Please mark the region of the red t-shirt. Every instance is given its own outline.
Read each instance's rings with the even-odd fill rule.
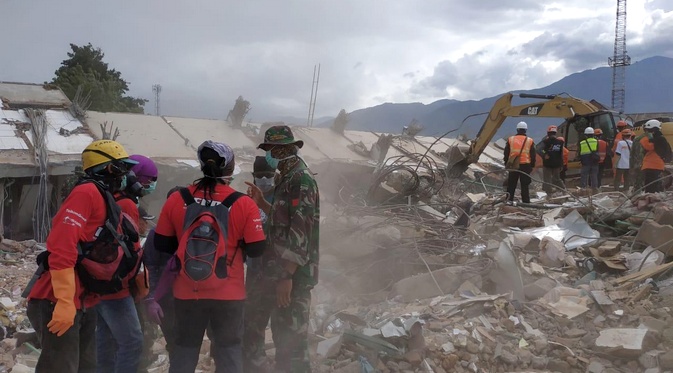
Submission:
[[[136,226],[139,224],[140,214],[137,206],[133,200],[128,198],[123,198],[117,201],[118,206],[120,207],[122,212],[128,215]],[[130,296],[130,292],[128,288],[126,288],[117,293],[101,296],[101,300],[113,300],[122,299],[128,296]]]
[[[179,276],[175,281],[173,288],[175,298],[182,299],[244,300],[245,296],[243,254],[237,244],[241,240],[247,243],[259,242],[265,240],[258,208],[254,201],[249,196],[241,196],[232,206],[229,212],[226,252],[227,258],[235,258],[227,270],[227,277],[222,280],[222,285],[219,289],[211,291],[200,290],[197,294],[193,291],[191,286]],[[162,209],[155,231],[156,234],[171,237],[176,237],[179,242],[183,233],[183,228],[186,206],[180,193],[173,193],[166,202]],[[215,201],[224,201],[234,190],[229,185],[219,184],[216,188],[213,197]],[[194,185],[187,187],[199,204],[205,195],[202,190],[197,191]]]
[[[106,205],[100,192],[93,183],[86,183],[75,187],[63,203],[58,212],[52,220],[52,227],[47,239],[46,246],[50,253],[48,261],[50,269],[59,270],[75,267],[78,255],[77,246],[79,242],[89,242],[94,240],[97,229],[104,224],[106,217]],[[47,299],[56,303],[52,288],[50,272],[46,271],[37,281],[31,291],[28,299]],[[83,292],[79,279],[76,275],[76,289],[75,304],[77,308],[81,308],[80,300]],[[84,304],[87,308],[95,305],[99,299],[98,295],[90,294],[84,298]]]

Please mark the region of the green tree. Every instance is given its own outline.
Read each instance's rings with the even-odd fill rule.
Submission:
[[[81,86],[82,93],[89,98],[90,105],[89,110],[108,112],[124,112],[143,113],[146,100],[141,98],[136,98],[124,95],[129,91],[129,83],[122,78],[120,72],[109,68],[107,63],[103,62],[104,54],[100,48],[96,48],[90,43],[81,47],[70,43],[71,52],[67,53],[68,57],[55,72],[55,76],[51,83],[59,87],[72,101],[75,97],[78,89]]]

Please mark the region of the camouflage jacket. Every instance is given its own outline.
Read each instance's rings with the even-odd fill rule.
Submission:
[[[635,138],[632,143],[632,146],[630,156],[630,169],[635,170],[640,170],[642,165],[645,152],[640,143],[640,141],[643,137],[647,136],[651,138],[647,133],[643,133]]]
[[[264,275],[274,280],[279,278],[282,268],[282,259],[295,263],[298,267],[293,278],[296,286],[310,289],[318,283],[319,248],[319,225],[320,219],[318,186],[311,172],[302,160],[295,167],[282,177],[275,188],[272,204],[267,223],[267,248],[264,258]]]

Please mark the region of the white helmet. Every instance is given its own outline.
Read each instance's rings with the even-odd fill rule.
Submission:
[[[660,121],[655,119],[650,119],[652,120],[648,120],[644,125],[644,128],[647,129],[651,129],[656,128],[661,129],[661,123]]]
[[[516,129],[518,130],[520,129],[527,130],[527,123],[522,121],[520,122],[516,125]]]
[[[592,127],[588,127],[584,130],[584,134],[587,135],[594,135],[594,129]]]

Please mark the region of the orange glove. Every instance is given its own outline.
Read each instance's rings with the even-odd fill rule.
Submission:
[[[53,312],[51,321],[47,325],[49,331],[60,337],[70,329],[73,325],[77,310],[74,301],[76,294],[75,276],[74,267],[61,270],[50,270],[52,288],[57,301]]]

